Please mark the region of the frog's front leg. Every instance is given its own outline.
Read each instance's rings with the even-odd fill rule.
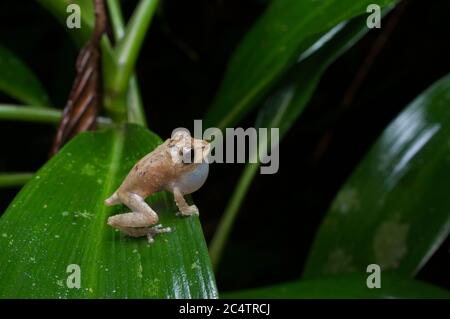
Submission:
[[[118,192],[118,197],[120,201],[132,210],[132,212],[112,216],[108,218],[108,224],[113,227],[118,229],[130,236],[135,237],[147,236],[150,243],[153,242],[153,237],[157,234],[166,232],[170,232],[170,228],[163,228],[159,225],[152,227],[149,226],[156,225],[159,219],[157,213],[147,204],[143,198],[136,194],[129,192]]]
[[[183,196],[183,195],[179,188],[175,187],[174,189],[173,187],[173,193],[175,202],[180,211],[179,215],[185,216],[189,216],[194,215],[198,216],[199,214],[198,208],[194,205],[188,205],[188,204]]]

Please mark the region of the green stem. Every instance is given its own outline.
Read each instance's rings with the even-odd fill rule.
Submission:
[[[20,173],[0,173],[0,188],[15,187],[22,186],[26,183],[33,177],[34,173],[22,172]]]
[[[241,205],[246,195],[254,177],[260,166],[258,159],[258,154],[267,154],[268,140],[268,136],[262,135],[264,136],[259,136],[258,148],[253,151],[249,156],[249,162],[245,167],[231,198],[228,203],[222,216],[216,231],[209,245],[209,251],[212,264],[214,271],[216,271],[221,260],[225,246],[227,242],[236,219]]]
[[[126,91],[134,68],[137,60],[138,55],[145,37],[146,33],[157,7],[159,0],[141,0],[135,10],[126,28],[124,37],[120,39],[115,50],[116,60],[118,68],[110,82],[113,90],[118,94]],[[119,19],[116,18],[115,22],[118,23]]]
[[[224,248],[228,239],[241,205],[254,177],[257,172],[259,167],[259,163],[248,163],[244,169],[237,186],[222,216],[217,229],[213,237],[209,246],[209,252],[213,268],[216,271],[222,257]]]
[[[107,4],[109,15],[110,20],[114,37],[117,41],[118,41],[123,38],[125,32],[124,23],[123,17],[119,2],[118,0],[107,0]]]
[[[139,86],[136,75],[132,74],[130,81],[128,93],[128,103],[129,107],[128,110],[128,114],[129,122],[138,124],[142,126],[147,127],[146,117],[141,97]]]
[[[45,123],[56,124],[60,121],[62,112],[60,110],[45,108],[32,108],[25,106],[12,105],[8,105],[0,104],[0,120],[13,121],[20,121],[38,123]],[[109,118],[99,117],[97,120],[100,127],[105,127],[110,126],[112,122]]]
[[[4,105],[0,105],[0,120],[15,120],[29,122],[52,123],[58,123],[61,117],[61,111],[55,109],[43,108],[30,108],[26,106]]]
[[[130,77],[128,89],[126,102],[128,106],[128,122],[135,123],[147,127],[146,117],[145,114],[140,94],[139,86],[134,71]],[[125,34],[125,30],[123,17],[119,2],[118,0],[107,0],[109,15],[114,35],[115,40],[119,42],[124,38]],[[114,72],[110,72],[111,78],[117,75],[117,70],[112,71]],[[112,79],[109,87],[112,87]]]

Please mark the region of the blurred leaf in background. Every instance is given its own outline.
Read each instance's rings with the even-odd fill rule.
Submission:
[[[365,23],[365,17],[360,17],[348,22],[342,23],[327,33],[315,43],[313,52],[291,68],[259,109],[255,127],[260,128],[279,128],[279,138],[282,139],[295,122],[309,102],[317,86],[322,75],[330,64],[344,52],[354,45],[368,30]],[[254,177],[258,171],[260,163],[256,164],[248,163],[245,168],[229,203],[225,211],[210,245],[210,253],[214,267],[218,267],[219,262],[237,214]],[[270,141],[270,136],[259,136],[259,149],[254,151],[267,155],[269,150],[277,148],[276,141]],[[249,158],[258,158],[258,154],[250,154]]]
[[[37,2],[49,11],[65,28],[68,33],[80,47],[88,40],[94,27],[95,21],[94,11],[93,0],[83,0],[71,1],[71,3],[74,3],[80,7],[81,19],[81,28],[67,28],[66,23],[67,19],[72,12],[73,11],[68,11],[68,7],[69,3],[67,1],[57,0],[37,0]]]
[[[17,57],[10,51],[6,48],[0,45],[0,91],[21,102],[29,105],[38,107],[49,106],[51,105],[48,95],[40,82],[33,72]]]
[[[369,289],[366,284],[367,276],[359,274],[326,276],[319,278],[290,282],[267,287],[241,291],[224,293],[221,297],[226,298],[256,298],[266,299],[270,298],[291,299],[299,298],[318,299],[350,298],[355,299],[380,298],[419,298],[450,299],[450,293],[447,291],[428,284],[387,273],[383,273],[381,288]]]
[[[364,271],[368,264],[379,264],[383,270],[391,269],[401,274],[409,276],[415,275],[425,264],[450,233],[450,204],[448,193],[450,186],[450,146],[449,142],[450,130],[450,75],[437,82],[418,97],[390,124],[338,194],[323,221],[309,256],[304,273],[305,277],[316,277],[320,275]]]
[[[301,54],[307,52],[320,38],[338,24],[366,12],[366,7],[373,2],[369,0],[354,1],[350,0],[339,0],[319,1],[309,0],[284,0],[280,1],[272,1],[262,16],[245,36],[231,58],[222,83],[211,107],[205,117],[207,125],[216,126],[221,129],[235,125],[258,104],[267,92],[287,69],[299,59],[303,58]],[[382,0],[377,3],[382,7],[394,3],[394,0]]]

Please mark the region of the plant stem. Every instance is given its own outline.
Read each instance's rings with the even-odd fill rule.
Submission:
[[[61,117],[61,111],[55,109],[43,108],[30,108],[26,106],[4,105],[0,105],[0,120],[16,120],[28,122],[54,123],[58,123]]]
[[[128,122],[135,123],[147,127],[146,119],[140,94],[139,86],[135,75],[133,72],[130,77],[128,89],[126,102],[128,105]],[[108,9],[114,35],[115,41],[120,42],[124,38],[125,34],[125,30],[122,12],[121,11],[120,5],[118,0],[107,0]],[[114,73],[110,75],[113,77],[117,75],[117,70],[114,70]],[[134,61],[132,68],[133,70],[135,62]],[[143,33],[145,34],[145,30]],[[113,86],[112,84],[109,86]]]
[[[0,120],[21,121],[25,122],[57,124],[61,118],[61,111],[56,109],[43,108],[32,108],[25,106],[12,105],[8,105],[0,104]],[[112,122],[109,118],[99,117],[97,121],[100,127],[105,127],[109,126]]]
[[[259,136],[258,148],[249,154],[249,162],[245,167],[231,198],[228,203],[222,216],[216,231],[209,245],[209,251],[213,269],[216,272],[217,270],[223,254],[224,249],[230,235],[233,226],[238,214],[239,209],[260,166],[258,159],[258,154],[267,154],[268,141],[268,136],[264,135]]]
[[[147,127],[146,117],[141,97],[139,86],[136,75],[132,74],[130,81],[128,92],[128,114],[129,122],[138,124],[142,126]]]
[[[110,19],[115,40],[118,41],[123,38],[125,31],[124,26],[124,22],[122,13],[119,2],[118,0],[107,0],[107,5]]]
[[[141,0],[135,10],[126,28],[124,37],[120,39],[115,50],[117,65],[118,69],[111,81],[112,89],[117,93],[125,92],[126,90],[140,50],[147,30],[160,0]]]
[[[222,257],[224,248],[227,241],[241,205],[254,177],[257,172],[259,167],[259,163],[248,163],[244,169],[237,186],[222,216],[216,231],[209,246],[209,252],[213,268],[216,271]]]
[[[0,173],[0,188],[13,187],[22,186],[27,182],[33,177],[34,173],[28,172],[22,172],[20,173]]]

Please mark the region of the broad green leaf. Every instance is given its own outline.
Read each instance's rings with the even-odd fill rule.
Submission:
[[[274,298],[294,299],[299,298],[317,299],[332,298],[355,298],[359,299],[374,298],[431,298],[450,299],[450,292],[440,288],[421,282],[405,278],[383,273],[381,277],[381,288],[368,288],[366,282],[368,275],[359,274],[327,276],[321,278],[304,280],[285,283],[272,286],[243,291],[231,292],[221,294],[221,298],[255,298],[259,299]]]
[[[80,47],[89,39],[95,23],[94,19],[93,0],[37,0],[37,2],[50,12],[63,26]],[[67,28],[67,19],[70,18],[73,13],[73,10],[68,10],[70,4],[75,4],[79,6],[81,15],[81,28]]]
[[[207,125],[216,126],[222,129],[234,125],[254,107],[282,74],[323,35],[339,23],[365,13],[368,5],[374,2],[370,0],[325,0],[321,1],[309,0],[274,0],[262,16],[245,36],[232,56],[219,91],[206,117]],[[383,7],[396,1],[391,0],[383,0],[376,3]]]
[[[69,142],[55,157],[51,159],[19,193],[0,220],[0,298],[45,298],[215,298],[217,293],[204,238],[198,217],[186,218],[174,216],[177,210],[172,195],[164,192],[150,197],[149,202],[159,214],[161,223],[174,229],[171,233],[159,235],[150,246],[145,238],[129,238],[109,227],[106,222],[108,216],[129,211],[125,206],[106,207],[103,202],[119,185],[136,161],[156,147],[161,141],[156,135],[136,125],[128,125],[121,128],[99,132],[82,133]],[[81,273],[81,289],[68,288],[66,282],[69,275],[66,271],[70,264],[80,265]]]
[[[50,102],[45,90],[36,76],[24,63],[9,50],[0,45],[0,91],[23,103],[33,106],[49,106]]]
[[[287,73],[283,80],[264,102],[258,113],[256,124],[257,127],[275,128],[280,128],[280,137],[283,137],[295,122],[310,100],[323,74],[329,66],[334,61],[357,42],[367,33],[366,18],[359,17],[347,22],[343,22],[326,34],[314,44],[315,52],[291,68]]]
[[[310,100],[317,86],[322,75],[330,64],[362,37],[367,31],[364,18],[356,18],[349,22],[345,22],[334,28],[315,43],[315,52],[294,66],[288,73],[281,83],[270,95],[259,110],[255,127],[279,128],[279,137],[282,138],[295,122]],[[218,228],[209,247],[214,268],[218,266],[221,256],[240,206],[250,186],[253,179],[259,168],[259,164],[248,163],[226,208]],[[260,135],[259,139],[260,145],[258,149],[262,150],[262,154],[266,154],[271,140]],[[257,159],[256,149],[255,153],[250,155],[250,158]],[[272,149],[278,147],[273,141]]]
[[[450,226],[450,204],[448,193],[450,186],[450,146],[449,142],[450,130],[450,118],[448,110],[450,103],[450,76],[446,76],[428,89],[410,104],[388,127],[337,195],[318,232],[305,268],[305,276],[310,277],[325,274],[363,271],[368,264],[377,263],[384,269],[392,269],[402,274],[413,275],[424,265],[449,234]]]

